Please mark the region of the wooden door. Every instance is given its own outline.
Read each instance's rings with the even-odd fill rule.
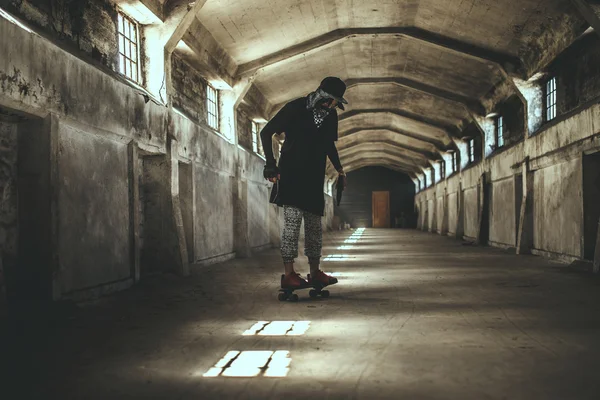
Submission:
[[[373,192],[372,196],[373,222],[373,228],[390,228],[390,198],[389,191],[382,192],[381,190],[377,192]]]

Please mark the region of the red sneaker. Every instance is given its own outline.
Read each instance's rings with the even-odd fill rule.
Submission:
[[[309,285],[313,285],[318,284],[318,285],[325,286],[332,285],[338,283],[338,279],[327,274],[320,270],[318,270],[318,271],[313,278],[309,273],[307,277]]]
[[[308,282],[302,278],[300,274],[295,273],[288,275],[281,275],[281,289],[294,289],[306,287],[308,286]]]

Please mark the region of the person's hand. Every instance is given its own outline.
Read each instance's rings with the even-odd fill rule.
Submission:
[[[341,187],[343,190],[346,189],[347,185],[347,178],[346,174],[342,171],[339,171],[338,179],[337,183],[337,187]]]
[[[277,166],[273,164],[267,163],[264,168],[263,173],[264,178],[273,183],[277,182],[280,178],[280,172]]]

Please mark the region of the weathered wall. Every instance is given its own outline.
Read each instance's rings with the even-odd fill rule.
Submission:
[[[600,92],[600,70],[597,65],[600,65],[600,39],[597,34],[590,34],[583,37],[577,41],[551,64],[548,71],[557,78],[558,98],[558,110],[559,114],[565,113],[573,110],[579,106],[597,98]]]
[[[465,236],[471,239],[477,238],[476,237],[478,229],[478,216],[479,210],[477,188],[469,188],[464,190],[465,216],[464,215],[465,231]]]
[[[0,315],[5,308],[6,294],[5,280],[9,277],[5,274],[16,265],[18,228],[17,222],[17,215],[18,211],[17,206],[17,154],[18,150],[17,127],[15,123],[2,122],[0,119],[0,256],[1,260],[0,265]]]
[[[141,167],[139,185],[140,201],[140,230],[139,234],[141,250],[141,275],[159,272],[173,271],[174,267],[172,261],[177,241],[174,238],[175,233],[172,227],[171,200],[169,185],[170,168],[167,159],[164,155],[143,156],[140,161]]]
[[[207,124],[207,81],[194,69],[178,56],[174,54],[172,57],[172,78],[175,91],[173,98],[173,106],[190,118],[196,122],[202,124]]]
[[[534,176],[534,191],[535,195],[534,218],[534,248],[545,251],[578,257],[582,256],[583,200],[581,186],[583,181],[581,159],[576,159],[570,161],[557,164],[535,171]]]
[[[533,215],[533,222],[525,224],[523,237],[528,238],[526,252],[530,250],[536,254],[546,255],[569,261],[585,258],[583,242],[592,240],[597,210],[591,207],[584,211],[582,155],[600,151],[600,107],[597,102],[600,97],[600,55],[598,34],[587,34],[576,41],[562,54],[548,65],[544,77],[555,76],[558,84],[557,118],[536,127],[537,131],[524,135],[522,121],[529,119],[530,115],[525,115],[520,100],[515,95],[494,108],[504,114],[510,138],[505,147],[491,151],[486,148],[486,158],[462,170],[458,177],[464,192],[464,215],[461,222],[459,214],[453,212],[454,200],[450,201],[447,208],[450,229],[464,221],[464,236],[475,240],[478,233],[480,209],[478,181],[484,173],[489,191],[489,202],[487,210],[489,219],[489,231],[482,232],[481,238],[488,239],[490,244],[502,247],[513,247],[517,245],[520,212],[524,193],[528,197],[526,215]],[[451,178],[417,194],[416,199],[424,214],[434,213],[434,205],[422,200],[430,198],[451,182]],[[523,186],[523,163],[528,167],[532,184],[529,189]],[[534,104],[529,112],[534,113],[539,112],[539,104]],[[544,78],[537,83],[542,87],[547,82]],[[591,259],[591,244],[586,258]]]
[[[237,109],[237,125],[238,141],[239,145],[250,151],[254,150],[253,149],[252,138],[252,122],[248,114],[247,108],[242,105]]]
[[[435,205],[436,205],[435,219],[436,227],[436,232],[440,234],[444,234],[444,218],[446,214],[445,209],[445,203],[443,190],[438,193],[436,193]]]
[[[458,216],[459,196],[458,192],[448,193],[448,235],[452,236],[456,236],[458,225]]]
[[[144,158],[162,156],[168,169],[159,178],[163,184],[157,189],[164,202],[159,209],[174,213],[173,189],[184,221],[184,236],[193,244],[185,243],[190,260],[212,262],[235,256],[234,210],[246,210],[247,245],[260,249],[274,240],[269,227],[268,188],[262,176],[263,160],[226,141],[206,126],[151,101],[146,103],[138,91],[112,74],[97,68],[51,44],[46,40],[0,18],[0,54],[11,54],[10,58],[0,57],[0,107],[27,113],[32,117],[49,115],[53,122],[50,134],[51,168],[56,190],[55,210],[50,216],[58,233],[55,263],[52,272],[55,299],[63,296],[84,297],[86,292],[96,294],[129,286],[140,274],[139,258],[144,255],[143,247],[160,240],[171,229],[173,242],[162,241],[174,255],[178,254],[174,216],[150,220],[145,209],[145,201]],[[233,187],[236,182],[247,182],[246,204],[235,204]],[[187,165],[174,175],[168,152],[167,132],[178,141],[172,143],[176,165]],[[9,197],[8,185],[3,184],[4,199]],[[13,52],[14,43],[20,43],[20,51]],[[176,179],[178,184],[170,185],[171,179]],[[6,237],[15,238],[4,230]],[[10,149],[5,143],[1,149]]]
[[[500,181],[496,181],[491,185],[490,202],[490,225],[489,240],[500,245],[516,246],[515,206],[514,189],[514,183],[512,178],[507,178]]]
[[[126,279],[131,274],[129,236],[130,232],[128,158],[127,147],[125,143],[100,137],[82,129],[78,129],[61,120],[58,129],[59,156],[57,161],[58,187],[58,196],[59,270],[62,292],[70,292],[78,289]]]
[[[19,15],[50,36],[59,40],[60,45],[78,52],[89,60],[117,71],[118,62],[117,27],[117,11],[115,5],[107,0],[92,1],[88,0],[67,1],[61,0],[7,0],[7,9]]]

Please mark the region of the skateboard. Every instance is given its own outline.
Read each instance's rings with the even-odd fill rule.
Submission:
[[[306,289],[310,289],[309,294],[310,298],[315,298],[319,296],[323,298],[329,298],[330,294],[329,290],[324,290],[324,288],[331,285],[316,284],[314,285],[308,285],[296,288],[279,288],[278,301],[284,301],[288,300],[292,302],[297,302],[299,298],[297,294],[294,291]],[[283,280],[283,274],[282,277]]]

